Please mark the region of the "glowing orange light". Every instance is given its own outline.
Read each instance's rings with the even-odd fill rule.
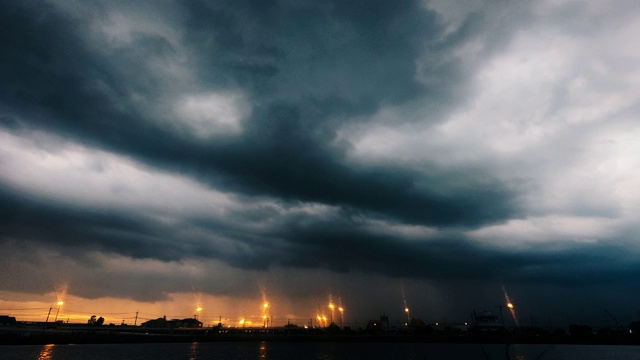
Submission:
[[[202,311],[202,307],[197,307],[196,310],[198,312]]]
[[[344,309],[343,307],[339,307],[338,309],[341,313],[342,311],[343,313]]]
[[[332,302],[331,304],[330,302],[329,307],[331,310],[334,310],[335,306]]]
[[[263,306],[265,309],[268,308],[269,304],[268,303],[264,303]]]
[[[403,310],[408,313],[409,312],[409,308],[407,307]]]
[[[509,302],[508,304],[507,302],[507,307],[511,309],[515,308],[514,307],[514,305],[513,304]]]
[[[59,306],[63,305],[65,303],[62,301],[58,301],[57,304]]]

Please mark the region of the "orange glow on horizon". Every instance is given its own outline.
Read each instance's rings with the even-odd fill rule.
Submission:
[[[224,327],[240,327],[239,320],[245,318],[244,326],[271,327],[285,326],[290,323],[301,327],[309,324],[309,320],[313,318],[313,326],[328,326],[331,314],[326,301],[323,306],[318,307],[317,296],[294,300],[283,298],[274,299],[277,307],[271,302],[260,301],[259,297],[248,298],[202,295],[200,301],[193,303],[193,293],[171,293],[165,301],[147,302],[111,297],[88,299],[70,294],[66,295],[64,301],[55,299],[57,293],[53,292],[38,295],[0,290],[0,313],[16,317],[16,321],[45,322],[49,314],[48,322],[53,322],[58,314],[57,320],[77,324],[86,324],[92,315],[103,317],[105,325],[140,325],[148,321],[164,317],[168,320],[198,317],[205,327],[214,326],[221,322]],[[315,313],[309,314],[309,306],[312,302],[316,308]],[[338,325],[341,318],[339,313],[332,316]],[[334,311],[339,311],[340,303],[334,302]],[[58,301],[63,302],[58,313]],[[315,314],[319,314],[320,319],[316,320]],[[274,311],[281,308],[280,312],[274,313]]]

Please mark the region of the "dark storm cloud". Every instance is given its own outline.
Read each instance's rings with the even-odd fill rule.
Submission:
[[[28,195],[3,191],[0,195],[3,204],[1,225],[4,239],[18,239],[41,242],[70,249],[80,258],[83,251],[99,250],[117,253],[136,258],[149,258],[171,261],[200,257],[223,260],[242,268],[266,269],[272,264],[309,268],[322,267],[343,271],[355,269],[406,276],[442,276],[441,270],[447,272],[447,276],[456,275],[441,267],[457,258],[468,258],[464,252],[473,251],[466,241],[453,239],[419,242],[398,242],[391,238],[369,233],[363,226],[339,217],[322,220],[296,216],[281,221],[277,227],[250,233],[239,224],[226,224],[210,219],[182,218],[182,228],[194,227],[203,229],[214,236],[199,237],[195,236],[184,238],[179,230],[138,213],[86,207],[75,207],[52,202],[43,202],[32,198]],[[471,267],[484,263],[483,268],[494,271],[493,267],[485,267],[493,260],[469,257],[474,262]],[[225,247],[223,242],[215,241],[218,237],[232,239],[237,246]]]
[[[620,304],[634,314],[638,273],[635,211],[638,207],[637,182],[637,49],[627,46],[637,32],[637,6],[632,2],[622,4],[487,1],[460,3],[444,1],[305,1],[51,2],[0,2],[0,251],[8,261],[0,262],[0,291],[49,294],[54,283],[68,282],[70,294],[88,299],[107,297],[163,302],[200,291],[213,297],[229,297],[230,311],[241,300],[263,296],[294,297],[300,308],[282,311],[305,314],[307,304],[341,292],[345,303],[357,305],[366,316],[397,307],[402,282],[413,311],[431,314],[495,308],[503,302],[503,285],[524,313],[562,311]]]
[[[47,243],[47,249],[64,249],[61,255],[91,272],[84,275],[70,274],[69,278],[79,283],[92,277],[106,278],[81,287],[75,293],[92,298],[116,294],[144,301],[166,299],[167,285],[174,291],[189,291],[179,279],[181,274],[156,273],[124,274],[96,261],[91,252],[115,253],[139,259],[156,259],[181,262],[191,259],[224,261],[237,268],[263,271],[275,265],[286,268],[311,269],[322,268],[341,273],[361,272],[410,279],[428,278],[435,281],[472,280],[480,282],[501,280],[507,283],[522,283],[567,287],[604,285],[611,282],[633,283],[639,270],[628,254],[628,250],[595,244],[553,253],[513,250],[509,251],[487,248],[454,232],[434,238],[400,239],[376,234],[350,214],[333,218],[312,220],[305,216],[293,216],[279,221],[273,228],[249,232],[241,226],[213,222],[209,219],[190,219],[191,223],[184,221],[181,227],[196,227],[217,235],[210,237],[186,237],[175,229],[132,213],[115,213],[93,209],[63,208],[55,204],[43,205],[13,194],[4,193],[1,199],[4,206],[2,216],[3,238],[21,247],[38,242]],[[205,285],[204,290],[220,294],[247,295],[247,288],[224,284],[221,279],[212,285]],[[8,282],[4,288],[14,290],[30,290],[35,286],[44,292],[50,284],[46,282],[29,284]],[[50,264],[51,259],[41,257],[28,260],[32,266]],[[235,246],[229,247],[225,242],[215,241],[220,237],[232,239]],[[4,265],[12,269],[18,258]],[[136,288],[149,290],[142,292],[129,290]],[[287,291],[295,296],[296,289]]]
[[[107,209],[78,207],[40,199],[24,199],[8,190],[1,195],[6,206],[2,224],[4,237],[21,238],[73,248],[99,249],[137,258],[152,258],[167,261],[199,257],[219,259],[242,268],[267,269],[271,264],[342,271],[357,270],[407,277],[460,278],[497,278],[514,269],[543,268],[551,260],[545,256],[508,253],[481,247],[462,235],[462,230],[500,222],[520,216],[518,186],[499,180],[480,167],[462,168],[427,162],[420,169],[385,163],[356,163],[348,157],[351,145],[338,141],[337,131],[350,122],[366,123],[381,108],[429,98],[424,120],[434,123],[465,94],[467,69],[449,53],[475,35],[485,21],[479,13],[471,16],[455,31],[448,35],[436,14],[410,1],[350,2],[235,2],[223,3],[174,3],[181,20],[174,30],[181,46],[160,35],[134,32],[128,43],[111,43],[100,37],[85,19],[70,16],[48,4],[0,3],[0,38],[3,47],[0,64],[2,127],[9,132],[47,131],[58,136],[131,157],[151,166],[189,176],[216,189],[230,190],[248,197],[272,197],[288,208],[309,201],[342,209],[336,217],[305,215],[303,222],[293,218],[280,219],[280,227],[254,231],[237,222],[248,214],[236,214],[229,221],[184,217],[182,225],[209,232],[208,236],[184,236],[180,230],[136,212],[115,212]],[[148,69],[148,59],[166,62],[183,55],[186,67],[196,75],[192,88],[201,91],[242,91],[252,108],[251,115],[242,121],[242,133],[198,140],[167,126],[162,114],[147,111],[181,92],[162,73]],[[437,238],[408,241],[400,237],[375,233],[349,220],[352,213],[398,224],[419,224],[452,230]],[[254,218],[258,222],[272,215],[269,211]],[[407,120],[392,118],[389,125]],[[505,39],[507,31],[496,38]]]
[[[88,25],[76,19],[70,21],[46,6],[34,7],[4,4],[3,38],[8,49],[2,59],[3,105],[11,107],[10,113],[29,119],[33,127],[39,127],[153,162],[159,166],[194,174],[219,186],[221,176],[226,186],[249,193],[341,205],[390,215],[406,221],[438,225],[475,225],[511,217],[514,210],[513,190],[495,180],[472,173],[451,174],[435,165],[431,165],[427,177],[410,170],[379,165],[366,167],[350,164],[344,159],[345,147],[333,145],[336,127],[348,115],[369,114],[383,104],[403,102],[431,92],[450,98],[452,90],[440,80],[436,89],[416,81],[416,59],[429,47],[429,57],[438,58],[438,40],[442,35],[434,14],[409,2],[382,2],[321,4],[307,3],[291,6],[274,3],[234,3],[223,7],[190,2],[184,35],[205,89],[240,85],[257,105],[253,117],[247,120],[247,131],[238,138],[197,144],[164,128],[137,108],[130,99],[131,92],[142,93],[147,100],[155,98],[164,84],[155,75],[145,71],[143,59],[164,56],[175,51],[163,38],[139,35],[128,47],[95,54],[77,33]],[[439,78],[455,77],[457,68],[439,69],[426,75]],[[95,85],[103,81],[112,91],[104,94]],[[461,186],[450,188],[454,175]]]
[[[83,253],[97,251],[120,254],[139,259],[158,259],[164,261],[183,261],[191,258],[216,259],[240,268],[264,270],[274,265],[307,269],[324,268],[339,272],[359,271],[405,278],[460,279],[500,279],[517,281],[524,279],[535,282],[572,283],[581,278],[590,283],[602,283],[617,278],[629,269],[602,267],[606,260],[620,258],[618,251],[599,246],[583,249],[579,252],[565,252],[557,254],[514,253],[484,248],[455,232],[443,237],[402,240],[373,233],[360,220],[347,220],[351,215],[312,220],[307,217],[293,216],[282,221],[274,228],[248,233],[242,226],[225,224],[207,219],[184,219],[183,227],[201,228],[217,235],[204,237],[184,237],[178,230],[137,214],[96,209],[64,207],[56,203],[43,204],[21,195],[5,191],[1,194],[3,238],[28,244],[35,242],[48,243],[49,247],[66,249],[64,256],[91,268],[93,260]],[[232,239],[237,246],[230,247],[215,238]],[[145,300],[157,296],[147,292]],[[565,270],[567,264],[573,264],[573,270]]]
[[[434,14],[417,8],[417,4],[405,1],[395,2],[298,2],[290,4],[275,2],[230,2],[222,6],[218,4],[210,5],[195,2],[188,5],[190,11],[188,41],[192,43],[203,63],[199,67],[201,76],[215,86],[221,81],[240,82],[258,96],[291,99],[308,97],[323,100],[341,101],[340,112],[374,110],[382,102],[404,102],[428,90],[416,81],[416,60],[425,48],[435,43],[441,32]]]
[[[344,206],[395,217],[408,222],[438,225],[474,225],[501,220],[513,215],[515,208],[515,190],[478,171],[447,171],[434,165],[429,174],[410,169],[391,166],[365,166],[346,163],[341,154],[312,135],[315,132],[296,108],[280,106],[272,108],[248,131],[247,140],[218,150],[219,155],[210,160],[214,167],[233,175],[231,182],[241,178],[241,185],[246,186],[243,191],[255,194],[265,193],[291,200],[296,199]]]
[[[1,191],[0,196],[3,206],[0,214],[2,215],[1,222],[4,239],[21,239],[53,244],[69,248],[78,248],[82,250],[103,249],[109,251],[114,251],[134,257],[152,257],[160,259],[172,259],[178,251],[174,247],[180,244],[171,245],[170,240],[161,235],[163,230],[158,224],[154,224],[131,213],[115,213],[109,210],[101,210],[97,208],[79,208],[53,202],[41,201],[31,198],[27,195]]]

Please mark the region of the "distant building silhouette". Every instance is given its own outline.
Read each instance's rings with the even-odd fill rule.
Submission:
[[[166,316],[163,317],[147,321],[141,324],[142,327],[150,328],[163,329],[193,328],[201,328],[203,325],[203,323],[196,319],[192,318],[178,319],[166,320]]]
[[[379,320],[370,320],[367,324],[366,328],[368,329],[366,330],[388,330],[389,328],[389,320],[387,315],[386,314],[382,314]]]
[[[16,318],[5,315],[0,315],[0,326],[11,326],[16,324]]]
[[[578,324],[571,324],[570,323],[569,328],[570,335],[575,336],[586,336],[591,335],[593,331],[591,327],[586,325]]]
[[[479,314],[475,314],[475,310],[473,316],[472,332],[476,334],[481,333],[485,333],[502,332],[506,330],[503,324],[496,315],[488,311],[484,311]]]

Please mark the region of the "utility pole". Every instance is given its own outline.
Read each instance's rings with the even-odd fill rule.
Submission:
[[[625,328],[618,322],[618,321],[610,312],[605,309],[604,310],[608,316],[613,319],[617,326],[617,329],[621,330]]]
[[[45,323],[47,323],[52,309],[52,307],[49,308],[51,309],[49,309],[47,317]]]
[[[135,315],[136,314],[134,322],[134,326],[138,325],[137,324],[137,320],[139,312],[140,311],[136,311]]]

